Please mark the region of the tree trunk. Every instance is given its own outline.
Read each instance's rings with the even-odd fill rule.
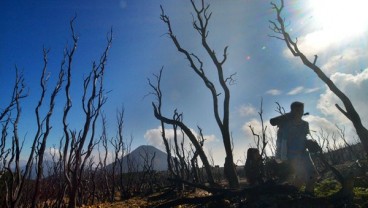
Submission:
[[[249,148],[247,152],[247,157],[244,169],[247,180],[247,181],[249,184],[250,185],[255,185],[260,182],[262,182],[262,176],[261,172],[262,166],[262,159],[258,149],[256,148]]]
[[[212,174],[211,167],[207,158],[201,146],[189,128],[183,123],[179,121],[166,118],[159,114],[158,110],[155,104],[153,103],[152,103],[154,110],[154,114],[156,118],[165,123],[178,126],[183,130],[190,140],[194,146],[201,159],[206,171],[208,179],[208,181],[212,186],[215,185],[214,179]]]
[[[284,8],[284,2],[285,1],[281,0],[281,5],[277,6],[275,3],[271,3],[276,12],[277,22],[270,21],[271,25],[271,29],[276,33],[280,34],[281,37],[275,37],[284,41],[293,55],[300,58],[304,65],[308,67],[314,71],[317,75],[329,88],[344,104],[345,110],[341,108],[338,104],[335,104],[339,111],[345,115],[353,124],[359,138],[363,146],[367,156],[368,156],[368,132],[367,128],[362,125],[360,117],[349,98],[329,79],[326,75],[316,64],[318,56],[316,54],[313,63],[299,50],[298,46],[297,41],[293,41],[290,36],[286,31],[284,19],[281,15],[281,13]]]

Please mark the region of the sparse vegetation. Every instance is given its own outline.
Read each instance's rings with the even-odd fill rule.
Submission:
[[[48,49],[43,50],[44,65],[40,74],[40,96],[35,111],[36,134],[32,137],[30,152],[24,151],[24,140],[20,139],[18,125],[21,117],[23,101],[29,96],[22,72],[16,68],[12,95],[5,106],[1,106],[0,117],[1,130],[0,151],[0,207],[14,208],[19,207],[100,207],[276,207],[363,207],[368,206],[368,192],[367,131],[350,101],[323,73],[316,65],[317,56],[312,64],[298,49],[297,43],[291,40],[289,34],[285,30],[284,21],[281,15],[283,0],[280,6],[272,3],[277,15],[277,22],[271,22],[274,31],[281,36],[295,56],[299,56],[306,65],[317,73],[342,100],[347,110],[335,106],[353,122],[361,141],[355,144],[350,144],[345,136],[344,129],[337,126],[337,134],[326,134],[323,129],[314,133],[320,149],[312,154],[320,177],[315,188],[315,196],[307,194],[288,183],[290,168],[286,163],[277,163],[274,158],[275,147],[274,136],[263,121],[263,99],[259,113],[262,130],[257,133],[253,127],[249,126],[254,137],[255,145],[248,149],[249,153],[245,164],[235,165],[233,157],[233,142],[229,123],[230,93],[228,86],[233,83],[235,74],[225,75],[223,66],[227,59],[227,46],[223,51],[223,58],[219,60],[215,52],[207,42],[208,28],[212,14],[209,7],[204,0],[197,2],[191,0],[193,11],[193,28],[199,33],[202,45],[215,69],[219,81],[216,85],[205,72],[202,58],[184,49],[175,35],[172,23],[162,7],[160,17],[167,29],[167,34],[181,55],[187,59],[192,70],[200,77],[212,96],[214,118],[221,133],[226,156],[224,167],[216,166],[213,157],[204,150],[205,139],[201,127],[197,126],[196,132],[187,126],[182,115],[175,109],[171,118],[165,116],[162,109],[163,95],[161,88],[162,69],[148,82],[156,99],[152,104],[154,116],[159,120],[166,155],[146,145],[135,150],[131,149],[133,137],[128,138],[124,137],[124,107],[117,110],[115,135],[111,136],[107,128],[109,120],[104,114],[103,108],[107,100],[107,93],[104,87],[104,75],[107,68],[107,56],[113,40],[112,29],[107,36],[107,42],[98,61],[93,63],[86,77],[80,83],[73,80],[73,65],[79,39],[74,27],[75,18],[70,21],[71,44],[65,48],[57,79],[50,94],[48,96]],[[58,147],[54,146],[50,162],[45,159],[50,133],[53,129],[51,123],[55,107],[62,108],[62,116],[60,142]],[[81,101],[80,115],[84,117],[82,128],[78,129],[70,124],[70,111],[79,107],[73,105],[71,96],[73,89],[72,85],[81,84],[83,91]],[[174,129],[174,138],[170,142],[165,133],[168,125]],[[20,164],[22,155],[27,155],[25,165]],[[55,101],[62,95],[65,102],[61,104]],[[167,167],[159,169],[158,162],[164,162]],[[277,112],[284,112],[282,107],[277,103]],[[267,155],[267,149],[272,153]]]

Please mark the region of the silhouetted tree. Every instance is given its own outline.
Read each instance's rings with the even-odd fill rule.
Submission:
[[[271,2],[271,4],[276,13],[276,21],[270,21],[271,25],[270,24],[271,29],[279,36],[272,36],[284,41],[291,52],[294,56],[299,57],[303,64],[315,72],[316,74],[328,87],[342,102],[345,108],[344,110],[339,104],[335,104],[336,108],[352,122],[361,141],[364,147],[366,154],[368,154],[368,129],[363,126],[359,113],[356,111],[354,106],[346,94],[339,89],[335,84],[323,71],[317,64],[317,55],[314,56],[314,60],[312,61],[299,49],[297,39],[293,40],[288,32],[286,32],[285,20],[281,13],[284,8],[284,1],[280,0],[280,5]]]
[[[126,145],[127,145],[125,141],[124,140],[123,132],[124,116],[124,108],[121,108],[121,110],[118,110],[116,119],[117,123],[117,132],[116,136],[111,139],[110,142],[113,147],[114,152],[114,156],[112,165],[112,169],[111,173],[112,177],[112,200],[116,200],[114,198],[115,193],[115,189],[117,186],[121,196],[123,195],[123,157],[125,152],[127,148]],[[119,178],[119,182],[116,181],[116,173],[118,173]]]
[[[44,166],[43,164],[44,160],[44,156],[46,148],[46,143],[52,127],[51,128],[50,120],[54,110],[55,106],[55,99],[59,92],[62,86],[64,75],[64,71],[61,66],[60,69],[58,79],[54,89],[51,94],[49,105],[49,109],[45,117],[41,122],[39,113],[39,109],[41,106],[45,95],[46,89],[46,85],[48,78],[46,68],[47,70],[47,56],[48,50],[44,50],[44,66],[41,77],[40,82],[41,87],[42,91],[40,100],[36,109],[37,127],[38,125],[37,131],[32,148],[36,148],[37,162],[37,174],[35,184],[34,192],[31,207],[33,208],[37,206],[39,200],[40,182],[43,176],[43,172]],[[32,159],[34,161],[32,151],[27,164],[27,167],[31,166]],[[44,126],[45,130],[43,132],[42,130]]]
[[[104,114],[101,115],[102,119],[102,134],[100,138],[103,148],[103,156],[101,156],[101,152],[99,148],[101,146],[98,146],[99,152],[99,161],[101,173],[102,175],[103,185],[102,187],[104,191],[104,198],[108,198],[111,203],[114,199],[114,194],[112,191],[112,186],[114,186],[114,185],[110,180],[110,169],[109,171],[107,167],[108,151],[108,139],[106,123],[106,118]],[[110,185],[111,182],[111,187]]]
[[[154,75],[156,79],[157,83],[156,85],[150,82],[152,81],[149,78],[148,81],[150,86],[154,91],[150,94],[152,94],[157,97],[156,98],[158,102],[157,103],[157,108],[156,106],[157,112],[160,116],[161,115],[162,101],[162,94],[160,85],[163,68],[164,67],[162,67],[159,73],[159,75]],[[168,140],[166,136],[165,127],[165,122],[162,120],[160,120],[161,126],[161,134],[167,155],[167,159],[168,167],[169,172],[173,174],[173,168],[171,162],[171,157],[172,159],[171,153],[171,149]]]
[[[187,50],[183,48],[173,31],[169,17],[164,12],[164,10],[161,6],[161,19],[167,26],[168,30],[168,34],[179,52],[183,54],[189,62],[191,68],[202,80],[205,85],[209,90],[211,92],[213,104],[213,109],[216,122],[221,132],[226,155],[224,167],[225,176],[229,183],[230,187],[238,187],[239,183],[233,160],[231,140],[229,125],[229,121],[230,91],[227,84],[234,82],[233,74],[228,77],[225,76],[223,66],[227,59],[227,47],[224,48],[222,61],[217,57],[214,50],[210,46],[207,41],[208,33],[208,25],[212,14],[209,10],[209,5],[205,6],[204,0],[200,1],[200,6],[197,6],[193,0],[190,1],[195,12],[193,16],[193,28],[199,33],[203,47],[207,53],[214,65],[220,87],[221,88],[217,88],[214,82],[210,80],[208,76],[207,76],[203,67],[203,61],[196,55],[187,51]]]
[[[68,194],[69,201],[68,206],[69,208],[73,208],[81,205],[81,201],[77,202],[78,193],[80,190],[84,169],[93,150],[97,143],[95,142],[96,123],[102,108],[106,101],[105,92],[103,85],[105,69],[108,52],[110,48],[112,40],[112,30],[107,38],[107,45],[100,58],[99,62],[94,62],[91,70],[88,76],[84,79],[83,86],[82,107],[85,119],[83,124],[83,128],[79,131],[74,130],[70,130],[67,120],[72,105],[72,101],[70,96],[70,92],[72,72],[72,65],[73,59],[77,46],[78,38],[74,31],[73,23],[75,18],[70,21],[70,25],[72,34],[73,44],[71,48],[66,50],[67,61],[65,94],[66,98],[66,103],[63,115],[63,127],[65,140],[63,149],[64,171],[64,175],[67,182]],[[85,144],[87,147],[85,150]]]
[[[0,122],[6,116],[5,126],[3,126],[3,134],[2,135],[4,138],[2,144],[5,148],[5,143],[7,134],[4,131],[6,132],[9,124],[13,125],[12,126],[12,142],[11,146],[8,151],[4,152],[4,148],[2,146],[1,150],[3,151],[1,154],[8,163],[4,162],[4,167],[6,171],[4,175],[8,175],[10,178],[4,181],[6,186],[5,195],[6,207],[17,207],[20,201],[22,195],[22,191],[25,183],[25,180],[29,173],[30,167],[26,171],[22,172],[20,165],[20,156],[23,146],[23,142],[20,141],[18,129],[19,122],[21,115],[21,100],[27,97],[28,93],[25,90],[24,78],[23,73],[19,73],[19,72],[16,66],[16,70],[15,83],[13,89],[12,97],[9,105],[3,111],[0,116]],[[15,117],[12,119],[10,115],[12,112],[15,113]],[[7,159],[8,155],[10,158]]]
[[[180,114],[175,110],[174,112],[173,119],[168,119],[170,118],[165,117],[161,114],[162,96],[162,91],[161,93],[160,86],[162,73],[162,69],[161,68],[159,75],[155,75],[157,83],[155,84],[151,83],[150,79],[149,81],[149,85],[155,90],[152,94],[156,95],[157,100],[158,104],[152,103],[152,104],[154,111],[154,116],[163,123],[174,125],[178,127],[180,127],[187,136],[195,148],[198,153],[198,154],[202,161],[206,171],[209,183],[214,186],[214,180],[212,175],[211,168],[205,153],[203,150],[202,146],[193,133],[182,121],[182,114]],[[170,147],[168,151],[172,151],[170,149]],[[168,162],[172,162],[169,159]],[[162,130],[165,131],[165,129]]]

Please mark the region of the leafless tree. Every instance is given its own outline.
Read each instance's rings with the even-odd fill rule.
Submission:
[[[210,46],[207,41],[208,33],[208,25],[212,14],[209,10],[209,5],[205,6],[204,0],[200,1],[200,6],[197,6],[193,0],[191,0],[191,3],[195,12],[193,16],[193,28],[199,33],[203,47],[214,64],[217,75],[218,81],[221,87],[218,90],[215,83],[210,80],[203,67],[203,61],[196,55],[187,51],[187,50],[183,48],[173,31],[169,17],[164,12],[164,10],[161,6],[161,19],[167,26],[168,30],[168,34],[179,52],[183,54],[189,62],[192,69],[202,80],[205,85],[210,91],[212,96],[214,116],[218,126],[221,132],[226,155],[224,167],[225,174],[231,188],[232,187],[238,187],[239,183],[235,168],[232,152],[230,129],[229,128],[229,123],[230,91],[228,84],[234,83],[233,74],[228,77],[225,76],[223,66],[227,59],[227,47],[224,48],[222,61],[217,57],[214,50]],[[221,92],[217,91],[220,89]]]
[[[1,137],[0,146],[0,170],[2,174],[4,171],[5,166],[6,168],[6,159],[9,153],[10,153],[10,149],[7,149],[6,146],[6,139],[8,135],[8,129],[10,122],[10,115],[3,121],[1,121],[2,123]],[[1,173],[0,178],[1,178],[1,174],[2,175]]]
[[[44,166],[43,164],[44,160],[44,156],[46,148],[46,143],[50,132],[52,127],[51,126],[50,121],[55,105],[55,99],[60,90],[62,86],[64,75],[64,71],[62,65],[61,67],[59,73],[58,80],[52,93],[50,99],[49,105],[49,109],[45,117],[42,121],[40,120],[39,109],[41,106],[45,95],[46,89],[46,83],[48,79],[47,70],[46,72],[47,64],[47,55],[48,51],[44,49],[44,68],[41,77],[40,83],[42,91],[40,100],[36,108],[36,112],[37,124],[38,126],[37,131],[32,148],[37,148],[34,150],[37,155],[37,174],[35,184],[35,188],[33,196],[32,203],[31,207],[33,208],[37,206],[39,198],[40,180],[42,179]],[[31,150],[31,154],[28,161],[25,172],[27,171],[27,167],[32,168],[31,162],[34,160],[32,152]],[[45,130],[42,129],[45,128]]]
[[[198,183],[202,181],[203,181],[200,173],[200,169],[198,163],[198,156],[200,156],[200,152],[195,148],[193,150],[192,148],[193,155],[191,159],[190,158],[192,172],[194,180],[193,178],[193,180]],[[198,128],[199,132],[199,136],[197,138],[199,145],[200,145],[202,149],[205,141],[202,130],[199,126]],[[211,176],[212,174],[212,169],[210,164]]]
[[[108,139],[106,123],[106,118],[104,114],[101,115],[102,121],[102,134],[100,138],[103,148],[103,154],[101,157],[101,152],[99,148],[99,165],[102,176],[103,184],[104,196],[111,201],[115,200],[114,199],[114,194],[112,191],[112,186],[114,186],[114,185],[110,180],[110,169],[109,171],[107,167],[108,151]]]
[[[64,168],[64,175],[68,185],[68,196],[69,198],[68,207],[72,208],[82,204],[77,201],[78,191],[80,191],[80,187],[85,166],[96,144],[95,137],[96,123],[102,107],[106,103],[105,91],[103,85],[103,80],[108,53],[112,40],[112,30],[107,38],[107,45],[98,63],[94,62],[91,70],[88,76],[84,80],[83,87],[82,106],[85,118],[82,130],[78,131],[70,129],[67,121],[68,115],[72,106],[72,101],[70,95],[70,90],[72,73],[72,63],[74,54],[77,46],[78,38],[74,31],[73,23],[75,18],[70,22],[73,44],[72,48],[66,50],[67,60],[67,67],[66,71],[67,77],[65,89],[66,101],[63,116],[63,125],[65,141],[63,150]],[[87,145],[87,149],[85,150],[85,145]]]
[[[153,193],[153,189],[155,181],[155,178],[156,174],[154,170],[154,162],[156,155],[156,151],[155,153],[151,154],[146,150],[148,149],[143,148],[143,152],[140,152],[140,156],[143,161],[142,168],[139,179],[140,183],[138,189],[140,193],[144,194]]]
[[[173,129],[173,144],[170,146],[173,151],[175,156],[170,159],[170,162],[173,163],[173,169],[172,173],[176,179],[182,179],[180,180],[176,180],[177,184],[176,182],[177,189],[180,195],[182,195],[183,191],[184,191],[185,187],[183,183],[181,183],[181,180],[189,180],[189,176],[188,171],[185,171],[189,169],[188,165],[185,160],[185,152],[184,148],[185,134],[177,125],[174,124],[172,125]],[[176,119],[182,121],[182,117],[175,117],[172,119]],[[179,144],[179,135],[181,135],[181,141]]]
[[[122,187],[123,185],[123,157],[126,150],[126,144],[124,141],[123,131],[124,117],[124,108],[121,108],[121,110],[118,110],[116,119],[117,123],[117,132],[116,136],[111,139],[110,142],[114,149],[114,158],[113,158],[111,174],[112,179],[112,196],[111,200],[115,200],[114,197],[116,190],[115,188],[118,187],[121,193],[123,189]],[[117,183],[116,178],[116,173],[118,173],[119,179],[119,183]]]
[[[136,172],[138,172],[138,169],[136,165],[136,161],[133,160],[130,156],[131,150],[131,146],[134,139],[135,138],[131,135],[129,140],[126,140],[124,148],[124,153],[121,158],[118,162],[119,164],[119,173],[118,171],[119,177],[119,181],[120,195],[121,199],[127,199],[131,197],[132,195],[133,187],[136,181],[135,180],[136,176]],[[123,166],[123,163],[125,163],[125,166]],[[123,156],[126,156],[125,159]]]
[[[356,148],[353,147],[356,146],[356,145],[348,143],[345,133],[345,128],[335,125],[337,129],[337,133],[340,139],[341,140],[343,141],[343,145],[342,148],[344,151],[343,155],[344,157],[344,161],[358,161],[364,159],[360,153],[360,151],[356,151]]]
[[[43,49],[43,66],[40,78],[40,84],[41,90],[38,102],[35,108],[36,126],[35,134],[31,143],[30,151],[24,168],[19,166],[23,144],[19,136],[18,127],[22,110],[20,101],[28,96],[24,82],[24,75],[16,69],[15,82],[10,102],[0,110],[1,135],[0,146],[0,186],[5,189],[1,190],[0,206],[11,207],[33,207],[46,206],[61,207],[65,206],[66,193],[68,193],[69,207],[74,207],[83,203],[90,203],[88,197],[94,194],[88,189],[84,190],[80,187],[92,187],[97,169],[93,168],[94,164],[92,160],[91,153],[99,141],[95,139],[97,119],[106,100],[103,80],[108,53],[112,40],[112,31],[108,34],[107,45],[100,58],[99,62],[94,62],[91,71],[84,80],[83,85],[82,108],[85,118],[82,130],[78,131],[70,128],[67,120],[69,112],[72,106],[71,95],[70,97],[73,58],[77,47],[78,38],[75,33],[73,24],[75,17],[70,22],[72,38],[72,46],[65,49],[58,76],[54,87],[49,96],[49,102],[47,106],[45,101],[48,96],[47,91],[50,74],[47,69],[49,49]],[[46,153],[47,141],[52,128],[51,121],[55,106],[55,101],[65,82],[65,91],[66,103],[63,113],[62,125],[64,135],[61,139],[59,151],[52,151],[52,162],[45,163],[44,158]],[[107,148],[107,134],[104,120],[103,144]],[[42,178],[45,171],[49,173],[49,178]],[[36,169],[36,176],[30,175]],[[11,135],[11,143],[6,141]],[[46,114],[41,115],[44,109]],[[29,180],[35,176],[35,180]],[[2,178],[5,173],[6,178]]]
[[[185,160],[184,144],[185,132],[175,123],[172,124],[173,132],[174,132],[173,139],[174,143],[172,146],[171,144],[166,136],[166,126],[164,121],[160,119],[161,127],[161,134],[167,155],[167,160],[169,173],[175,177],[180,179],[185,180],[185,169],[188,169],[188,166]],[[152,83],[152,81],[148,78],[148,83],[153,90],[150,94],[154,95],[157,100],[157,111],[161,116],[162,100],[162,93],[160,85],[163,70],[163,66],[158,75],[153,75],[155,78],[156,84]],[[172,120],[179,121],[177,122],[182,122],[182,114],[174,113]],[[182,141],[179,145],[178,138],[179,131],[182,136]],[[178,182],[180,189],[184,188],[182,183]],[[176,158],[172,156],[172,149]]]
[[[276,21],[270,21],[270,27],[276,35],[272,36],[281,40],[285,42],[288,48],[294,56],[299,57],[303,64],[312,70],[328,87],[342,102],[345,108],[344,110],[339,104],[335,104],[336,108],[352,122],[354,127],[367,155],[368,153],[368,129],[362,125],[360,116],[348,96],[338,88],[335,84],[323,71],[317,64],[318,55],[315,55],[313,62],[311,59],[307,58],[305,54],[299,49],[298,44],[298,40],[293,40],[290,35],[287,31],[284,18],[282,14],[284,7],[284,1],[280,0],[280,6],[272,2],[271,4],[276,13]]]
[[[260,120],[261,125],[261,129],[260,133],[255,131],[254,127],[250,124],[249,127],[254,137],[254,141],[257,147],[253,148],[249,148],[247,151],[247,156],[244,168],[246,177],[249,184],[253,185],[257,183],[261,183],[263,181],[264,171],[263,163],[267,163],[263,161],[268,161],[268,157],[266,152],[266,148],[269,144],[269,137],[267,134],[267,127],[264,123],[263,114],[263,99],[261,99],[260,110],[258,113]]]
[[[153,84],[149,78],[148,81],[148,82],[150,86],[154,91],[150,93],[152,94],[156,97],[157,101],[157,111],[161,116],[162,100],[162,94],[160,85],[163,68],[164,67],[162,67],[158,75],[154,75],[157,83],[157,85]],[[166,138],[165,126],[165,122],[161,120],[160,119],[161,127],[161,134],[167,155],[167,157],[168,169],[170,173],[173,173],[173,170],[171,162],[171,157],[172,159],[170,146],[169,144],[167,136]]]
[[[254,127],[251,125],[248,126],[250,129],[255,139],[256,148],[258,149],[261,156],[261,157],[265,157],[267,156],[265,150],[268,144],[267,131],[267,126],[265,126],[263,118],[263,98],[261,101],[260,111],[258,112],[261,123],[261,132],[259,133],[255,132]]]
[[[97,165],[93,171],[92,169],[91,175],[92,187],[91,192],[91,196],[90,198],[92,206],[94,203],[95,205],[95,199],[97,198],[96,195],[97,190],[96,186],[97,180],[99,180],[96,176],[99,169],[99,165]]]
[[[154,116],[159,120],[164,123],[177,126],[184,131],[186,135],[194,146],[205,167],[209,183],[214,186],[214,182],[213,177],[211,172],[211,168],[205,153],[202,147],[193,133],[181,120],[182,114],[179,114],[176,109],[174,112],[173,119],[168,119],[170,118],[164,117],[161,113],[160,108],[162,100],[161,99],[161,91],[157,90],[160,89],[160,85],[162,73],[162,69],[161,68],[160,74],[156,76],[157,80],[155,81],[157,81],[156,85],[152,84],[150,80],[149,81],[150,86],[155,90],[157,98],[158,104],[152,103],[152,104],[154,111]],[[169,150],[170,152],[170,147]]]
[[[10,176],[10,180],[5,182],[6,191],[5,189],[6,205],[8,207],[17,207],[20,201],[24,184],[24,180],[26,173],[22,174],[22,171],[20,167],[20,155],[22,150],[23,144],[20,140],[18,131],[18,127],[19,121],[21,114],[21,100],[27,97],[28,93],[25,90],[24,78],[23,73],[19,73],[19,72],[16,66],[15,83],[13,89],[12,97],[9,105],[3,111],[0,118],[1,121],[7,114],[14,111],[15,116],[14,120],[11,119],[10,115],[8,116],[4,126],[3,127],[3,136],[8,136],[4,131],[4,127],[6,130],[9,121],[12,126],[12,142],[11,147],[8,152],[2,153],[5,158],[10,157],[4,167]],[[5,145],[5,137],[3,146]]]

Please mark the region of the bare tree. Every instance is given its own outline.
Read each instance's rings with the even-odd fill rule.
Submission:
[[[191,164],[191,168],[194,180],[193,178],[193,180],[198,183],[202,181],[201,178],[202,178],[200,173],[200,169],[198,163],[198,156],[200,156],[200,152],[195,148],[196,149],[192,149],[193,155],[191,159],[190,160]],[[202,149],[205,141],[202,130],[199,126],[198,128],[199,132],[199,136],[197,138],[199,144]],[[212,174],[212,169],[210,164],[209,166],[211,171],[211,176]]]
[[[112,30],[107,38],[107,45],[98,63],[94,62],[91,70],[88,76],[84,80],[83,87],[82,106],[85,118],[83,125],[83,129],[78,132],[69,128],[67,118],[72,105],[70,94],[71,79],[72,73],[72,64],[73,58],[77,45],[78,38],[74,31],[73,23],[75,18],[70,21],[70,25],[72,34],[73,44],[72,48],[66,50],[67,60],[67,78],[65,90],[66,100],[63,116],[63,125],[65,141],[63,150],[64,168],[64,175],[68,185],[69,208],[75,207],[81,203],[76,201],[86,163],[97,143],[94,139],[95,137],[96,123],[102,107],[106,101],[105,92],[103,86],[103,80],[108,53],[112,40]],[[85,145],[87,145],[87,149],[85,150]]]
[[[185,133],[181,130],[179,131],[178,127],[177,125],[173,125],[174,137],[174,152],[177,158],[175,158],[175,168],[176,172],[175,175],[180,178],[184,180],[186,180],[188,176],[188,175],[185,174],[185,169],[188,169],[188,166],[185,160],[184,141],[185,137]],[[179,138],[178,132],[180,132],[181,138],[182,141],[179,145],[178,136]],[[179,184],[179,186],[183,191],[184,187],[184,184]],[[182,122],[182,117],[180,117],[178,118],[175,119],[180,119]]]
[[[25,92],[24,94],[25,86],[23,73],[20,73],[17,67],[15,67],[15,83],[14,83],[12,95],[10,101],[5,107],[1,109],[0,114],[0,122],[2,125],[1,135],[0,148],[0,157],[1,163],[0,170],[2,170],[7,167],[7,163],[6,159],[9,155],[11,153],[11,149],[10,148],[6,148],[7,146],[7,138],[9,135],[8,129],[12,127],[10,126],[13,121],[11,116],[13,110],[17,110],[16,105],[19,100],[24,98],[28,96]]]
[[[276,5],[275,3],[271,3],[272,6],[276,13],[276,21],[270,21],[271,25],[270,26],[274,33],[279,34],[271,37],[275,37],[285,42],[288,48],[294,56],[299,57],[303,64],[309,68],[316,73],[316,74],[343,103],[345,109],[335,103],[336,108],[352,122],[354,126],[367,155],[368,153],[368,129],[363,126],[359,113],[356,110],[354,106],[346,94],[339,89],[335,84],[323,71],[317,64],[318,55],[314,55],[314,60],[312,61],[299,49],[297,39],[293,40],[288,32],[286,32],[285,20],[281,14],[284,8],[284,1],[280,0],[280,5]]]
[[[119,187],[120,193],[120,195],[122,195],[123,177],[123,157],[126,149],[124,139],[123,133],[124,115],[124,108],[120,109],[122,110],[118,110],[116,119],[117,121],[117,132],[116,136],[111,139],[110,142],[114,149],[114,157],[112,165],[111,176],[112,174],[112,196],[111,200],[116,200],[114,199],[115,189],[117,187]],[[115,177],[116,173],[118,173],[119,179],[119,183],[116,183],[116,179]],[[118,167],[118,172],[117,170]]]
[[[10,123],[11,119],[10,114],[9,114],[6,119],[1,121],[2,125],[1,135],[0,148],[0,179],[3,174],[4,170],[4,169],[6,166],[6,159],[10,152],[10,149],[6,148],[6,141],[8,134],[8,130]]]
[[[162,67],[159,73],[159,75],[154,75],[156,79],[157,83],[157,85],[153,84],[149,78],[148,80],[149,84],[152,89],[155,90],[150,94],[153,94],[156,98],[158,103],[157,106],[157,111],[161,116],[162,100],[162,94],[160,86],[161,79],[163,68],[164,67]],[[170,173],[173,173],[173,169],[171,164],[171,160],[172,156],[171,155],[171,151],[168,140],[166,136],[165,127],[165,122],[161,120],[160,119],[161,127],[161,135],[164,143],[167,156],[168,169]]]
[[[138,169],[136,165],[136,161],[131,157],[130,156],[131,150],[131,146],[134,139],[135,138],[131,135],[130,139],[126,141],[125,151],[124,151],[126,155],[125,160],[122,160],[122,165],[124,161],[125,163],[125,170],[119,163],[120,171],[120,178],[121,198],[126,199],[131,197],[132,195],[133,188],[135,181],[135,172],[138,172]]]
[[[191,3],[195,12],[193,19],[193,27],[200,35],[203,47],[214,64],[220,86],[220,93],[214,83],[207,76],[203,67],[203,61],[196,55],[187,51],[187,50],[182,47],[179,41],[176,37],[173,31],[169,17],[164,12],[163,8],[161,6],[161,19],[167,26],[168,30],[168,34],[179,52],[183,54],[189,62],[192,69],[202,80],[205,85],[210,91],[212,96],[214,116],[218,126],[221,132],[226,155],[224,167],[225,175],[229,183],[230,187],[238,187],[239,183],[233,160],[230,131],[229,126],[229,120],[230,92],[228,84],[234,82],[233,74],[228,77],[225,76],[223,66],[227,59],[227,47],[224,48],[222,60],[219,60],[214,51],[207,42],[208,32],[208,25],[212,14],[209,10],[209,5],[205,6],[204,0],[200,1],[200,6],[197,6],[193,0],[191,0]],[[222,100],[222,107],[220,103]]]
[[[261,132],[260,134],[256,132],[255,131],[253,126],[251,125],[248,126],[250,129],[255,139],[256,148],[259,150],[261,158],[262,157],[267,157],[265,150],[268,144],[267,133],[267,126],[264,125],[263,114],[263,98],[261,101],[260,111],[258,112],[261,122]]]
[[[260,111],[258,113],[260,118],[261,126],[261,132],[257,133],[252,125],[247,126],[250,128],[250,129],[254,137],[254,141],[256,145],[256,148],[249,148],[247,151],[247,156],[244,168],[246,177],[249,184],[252,185],[263,182],[264,170],[263,166],[263,162],[268,160],[266,151],[265,150],[269,143],[269,140],[267,134],[267,127],[264,123],[263,116],[263,99],[261,99]]]
[[[139,190],[139,193],[142,193],[146,195],[153,192],[153,183],[155,182],[155,178],[156,174],[154,170],[154,160],[156,156],[156,151],[152,154],[150,154],[146,148],[143,148],[143,152],[139,153],[142,160],[143,160],[142,169],[139,179],[140,182],[138,190]]]
[[[19,121],[21,114],[21,106],[20,104],[22,99],[27,97],[28,95],[25,91],[24,77],[22,72],[20,74],[16,66],[15,85],[14,83],[13,92],[10,104],[8,106],[1,114],[1,119],[7,114],[11,111],[15,111],[15,117],[13,121],[9,116],[6,122],[10,121],[12,125],[13,134],[12,135],[12,144],[9,152],[5,156],[6,159],[9,154],[10,157],[7,163],[5,168],[10,175],[9,184],[6,180],[6,206],[12,208],[17,206],[20,201],[22,193],[22,189],[24,185],[24,176],[27,174],[22,174],[20,167],[20,156],[23,146],[23,142],[21,143],[18,132],[18,127]],[[11,167],[14,162],[14,169]],[[6,125],[4,128],[7,128],[7,123]]]
[[[37,105],[35,109],[36,125],[35,134],[31,143],[30,151],[23,169],[20,164],[20,160],[24,141],[20,139],[18,128],[22,110],[21,101],[28,96],[24,82],[24,75],[16,69],[15,83],[9,104],[0,109],[1,136],[0,145],[0,183],[1,189],[0,206],[9,207],[37,207],[44,206],[63,207],[65,203],[65,196],[68,192],[69,207],[74,207],[83,203],[89,203],[88,197],[94,194],[88,189],[84,190],[80,187],[90,187],[95,177],[97,168],[93,168],[94,164],[91,155],[94,148],[98,143],[95,138],[97,122],[102,107],[106,101],[106,93],[104,89],[103,80],[108,53],[112,40],[112,30],[107,37],[107,45],[100,58],[99,62],[94,62],[91,70],[83,82],[82,108],[85,118],[82,131],[72,130],[69,126],[67,120],[72,104],[70,95],[73,59],[77,46],[78,38],[75,33],[73,25],[75,18],[70,21],[72,39],[72,46],[65,49],[58,76],[54,87],[49,96],[49,101],[46,105],[48,85],[50,74],[47,69],[49,49],[43,49],[43,66],[39,82],[41,90]],[[44,162],[48,138],[52,129],[51,120],[56,103],[56,99],[63,86],[65,80],[65,87],[66,103],[63,113],[63,119],[62,124],[64,136],[61,138],[59,152],[52,152],[52,162],[48,163]],[[104,120],[103,131],[104,147],[107,148],[107,134]],[[50,177],[43,179],[44,169],[50,173]],[[31,180],[33,170],[36,170],[36,178]],[[7,142],[8,137],[11,137],[11,142]],[[2,178],[5,173],[6,177]]]
[[[38,144],[36,152],[38,160],[37,163],[37,175],[35,184],[35,188],[32,201],[32,208],[36,207],[39,199],[40,181],[43,175],[43,163],[47,140],[52,127],[51,126],[50,121],[55,105],[55,99],[61,88],[63,81],[64,75],[64,71],[62,67],[59,72],[58,80],[52,93],[50,98],[49,109],[45,117],[41,123],[40,122],[39,114],[38,110],[42,103],[46,90],[46,83],[48,79],[46,68],[47,64],[47,53],[49,52],[44,49],[44,67],[41,78],[40,83],[42,89],[41,98],[38,105],[36,109],[36,115],[38,127],[37,133],[33,145]],[[29,158],[28,162],[29,164],[33,159],[32,153]],[[44,132],[42,131],[43,125],[45,129]],[[36,148],[34,145],[32,148]],[[63,61],[62,65],[65,63]],[[28,168],[28,163],[27,165]]]
[[[155,96],[160,95],[160,97],[157,97],[158,101],[158,104],[152,103],[154,111],[154,116],[159,120],[164,123],[172,125],[175,125],[181,128],[185,133],[188,137],[191,142],[194,146],[198,154],[201,159],[206,170],[207,175],[209,183],[214,186],[214,180],[211,172],[211,168],[205,153],[203,150],[202,146],[198,141],[196,137],[190,129],[182,122],[181,117],[182,119],[182,114],[180,114],[175,110],[174,112],[173,119],[171,119],[167,118],[162,115],[159,107],[160,107],[162,102],[161,91],[159,91],[159,94],[157,93],[160,88],[161,77],[162,73],[162,69],[161,68],[160,74],[156,76],[157,80],[156,86],[149,81],[150,86],[156,91],[156,92]],[[170,152],[170,147],[169,150]]]
[[[102,134],[100,138],[103,148],[103,156],[101,156],[101,152],[99,148],[99,164],[102,176],[103,183],[104,197],[105,198],[109,199],[109,201],[113,201],[114,199],[114,192],[112,192],[112,188],[110,186],[110,182],[109,173],[110,172],[107,167],[108,151],[108,145],[107,124],[106,118],[104,114],[101,115],[102,121]],[[112,182],[111,186],[115,186]]]

